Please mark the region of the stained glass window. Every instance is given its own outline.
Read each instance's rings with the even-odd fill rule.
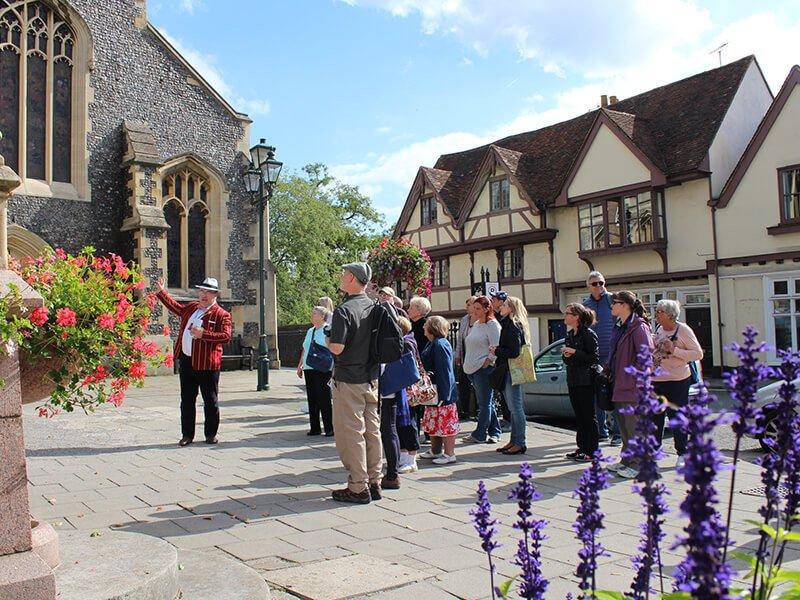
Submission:
[[[170,202],[165,206],[164,211],[165,219],[170,228],[167,232],[167,286],[173,288],[181,288],[181,282],[181,211],[179,205],[175,202]]]
[[[189,212],[188,229],[189,287],[202,283],[205,277],[206,265],[205,258],[206,236],[206,211],[202,204],[195,204]]]
[[[73,31],[60,16],[39,0],[0,0],[0,104],[0,128],[4,138],[0,144],[0,150],[8,164],[26,178],[70,182],[72,169],[73,59],[75,39]],[[24,122],[20,123],[20,115],[24,115]]]

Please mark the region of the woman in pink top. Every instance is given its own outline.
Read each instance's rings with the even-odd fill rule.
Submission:
[[[691,327],[677,320],[681,310],[680,303],[674,300],[663,299],[656,304],[655,318],[659,327],[653,335],[654,348],[653,361],[656,374],[653,379],[656,395],[665,397],[669,405],[665,412],[660,413],[656,418],[658,440],[662,440],[665,418],[665,413],[671,418],[675,413],[675,408],[687,405],[691,381],[690,362],[703,359],[703,351]],[[686,436],[683,431],[675,430],[673,436],[676,450],[679,456],[677,467],[683,464],[683,455],[686,449]]]

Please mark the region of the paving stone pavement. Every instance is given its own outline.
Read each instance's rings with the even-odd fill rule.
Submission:
[[[440,467],[420,461],[420,471],[403,477],[401,490],[385,491],[383,500],[364,506],[337,504],[329,495],[347,479],[330,438],[306,436],[308,418],[299,410],[305,402],[304,389],[292,370],[272,371],[270,392],[255,392],[255,372],[222,373],[220,442],[216,447],[198,443],[179,449],[179,401],[177,376],[149,377],[144,388],[131,390],[123,408],[103,407],[93,414],[63,414],[49,420],[35,416],[35,406],[26,406],[24,419],[32,513],[60,530],[101,530],[111,528],[160,537],[179,547],[235,558],[258,570],[276,591],[275,598],[418,598],[428,600],[452,597],[477,600],[489,597],[488,568],[467,513],[474,503],[477,482],[484,479],[497,517],[501,519],[497,569],[501,578],[515,575],[516,532],[511,528],[516,505],[507,499],[521,462],[530,461],[541,498],[535,505],[536,514],[549,520],[543,567],[551,583],[548,597],[559,598],[577,590],[574,568],[578,546],[571,528],[577,504],[571,495],[583,467],[562,458],[573,447],[573,433],[528,423],[528,455],[501,457],[488,445],[458,445],[458,463]],[[642,508],[628,481],[616,479],[602,495],[607,528],[602,539],[613,555],[600,560],[599,588],[626,589],[631,581],[630,555],[635,553]],[[365,555],[361,588],[345,572],[339,577],[328,575],[325,592],[283,588],[288,582],[310,580],[339,561],[344,565]],[[752,547],[757,534],[743,520],[754,517],[760,498],[737,493],[733,536],[739,546]],[[677,482],[672,455],[662,465],[673,514],[666,520],[669,543],[685,523],[676,511],[685,487]],[[746,461],[738,471],[736,490],[758,486],[758,467]],[[666,549],[663,557],[668,572],[682,557]],[[198,432],[202,433],[202,408],[198,406]],[[726,496],[727,477],[719,489]],[[226,598],[220,581],[220,599]]]

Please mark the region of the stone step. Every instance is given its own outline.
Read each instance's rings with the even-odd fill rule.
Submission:
[[[271,594],[268,585],[258,572],[236,560],[224,558],[218,554],[210,554],[199,551],[179,550],[178,555],[179,572],[178,577],[183,599],[188,600],[264,600],[270,600]]]
[[[177,550],[170,544],[158,538],[141,534],[103,530],[95,537],[91,537],[91,531],[59,532],[60,566],[55,570],[58,600],[175,600],[179,595]]]

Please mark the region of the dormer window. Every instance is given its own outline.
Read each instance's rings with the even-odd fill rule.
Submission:
[[[493,181],[490,182],[490,211],[494,212],[495,211],[505,210],[510,208],[510,182],[507,177],[502,179]]]
[[[436,201],[434,196],[426,196],[421,198],[421,226],[429,225],[437,222],[437,210]]]
[[[800,223],[800,165],[780,170],[779,172],[781,207],[781,223],[794,224]]]

